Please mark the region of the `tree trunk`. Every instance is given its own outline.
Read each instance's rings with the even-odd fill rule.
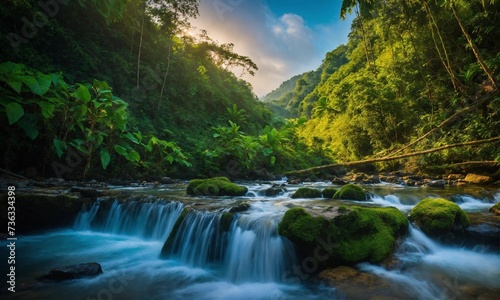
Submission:
[[[160,93],[160,98],[159,98],[156,112],[159,112],[161,102],[162,102],[163,95],[166,84],[170,66],[171,61],[171,57],[172,45],[170,45],[168,53],[167,63],[167,67],[163,81],[162,87]]]
[[[492,85],[494,90],[497,90],[498,88],[495,78],[493,76],[491,71],[486,64],[479,51],[479,50],[472,40],[470,36],[467,32],[461,21],[453,4],[450,4],[451,8],[456,19],[463,33],[473,52],[479,64],[483,70],[486,74]]]
[[[141,30],[140,37],[138,54],[137,67],[137,74],[136,78],[137,82],[137,88],[139,91],[140,83],[140,66],[141,56],[142,44],[143,38],[144,26],[146,11],[146,0],[144,3],[144,7],[141,25]]]
[[[395,160],[432,153],[452,148],[476,145],[500,141],[500,136],[498,136],[493,138],[487,139],[448,145],[440,147],[427,150],[414,152],[398,156],[384,157],[376,159],[370,159],[358,161],[332,164],[328,165],[315,167],[302,170],[294,171],[286,173],[286,175],[293,175],[304,174],[312,172],[317,171],[339,167],[360,165],[379,162]]]

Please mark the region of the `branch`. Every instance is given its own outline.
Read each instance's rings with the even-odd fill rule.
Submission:
[[[385,161],[397,160],[399,159],[427,154],[440,151],[447,149],[459,147],[470,146],[500,141],[500,136],[498,136],[493,138],[468,142],[453,144],[431,149],[427,150],[414,152],[402,155],[396,156],[388,156],[380,158],[374,159],[370,159],[358,161],[342,163],[333,164],[315,167],[302,170],[288,172],[286,175],[292,175],[305,174],[310,172],[323,170],[338,167],[352,166]]]

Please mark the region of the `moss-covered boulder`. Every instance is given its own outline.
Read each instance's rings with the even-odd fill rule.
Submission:
[[[327,252],[329,256],[321,261],[322,267],[330,267],[345,264],[354,264],[365,261],[375,263],[380,262],[393,252],[397,238],[407,230],[408,222],[404,214],[395,208],[379,208],[345,207],[338,210],[340,214],[330,219],[326,219],[322,216],[314,217],[302,208],[292,208],[286,212],[278,228],[279,234],[286,237],[296,244],[301,254],[306,257],[314,257],[314,253],[321,250],[321,254]]]
[[[497,203],[490,208],[489,211],[495,214],[496,215],[500,215],[500,202]]]
[[[449,200],[441,198],[425,198],[418,203],[410,212],[410,219],[421,229],[427,234],[436,235],[453,232],[463,232],[466,227],[470,225],[469,219],[466,213],[455,203]]]
[[[186,190],[186,194],[191,195],[216,196],[241,196],[245,195],[248,191],[247,187],[237,185],[231,182],[225,177],[216,177],[208,179],[195,179],[190,181]]]
[[[321,196],[321,191],[318,190],[313,188],[309,188],[301,187],[303,188],[299,188],[291,197],[292,198],[320,198]]]
[[[363,201],[367,199],[365,190],[360,186],[359,185],[351,184],[347,184],[334,194],[333,197],[335,199],[354,200]]]
[[[226,212],[228,213],[223,213],[220,220],[221,230],[226,232],[230,230],[231,225],[234,219],[234,214],[230,212]]]
[[[232,207],[229,212],[232,213],[236,213],[246,211],[251,207],[250,203],[247,201],[243,201],[236,206]]]
[[[336,194],[338,190],[334,188],[329,187],[324,189],[323,188],[322,194],[323,198],[331,199]]]

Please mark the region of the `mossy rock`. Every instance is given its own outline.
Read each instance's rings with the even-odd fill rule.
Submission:
[[[250,203],[248,201],[244,201],[242,202],[236,206],[232,207],[229,212],[232,213],[234,213],[246,211],[251,207]]]
[[[496,215],[500,215],[500,202],[497,203],[490,208],[489,211],[495,214]]]
[[[466,213],[455,203],[449,200],[441,198],[425,198],[418,203],[410,212],[410,219],[421,229],[427,234],[436,235],[451,232],[463,232],[465,228],[471,224]]]
[[[321,198],[321,191],[311,188],[306,188],[302,187],[304,188],[300,188],[290,197],[293,198]]]
[[[322,192],[321,191],[323,198],[332,199],[335,194],[336,194],[338,190],[334,188],[328,187],[329,188],[325,188]]]
[[[342,214],[328,220],[320,216],[314,217],[302,208],[293,208],[288,210],[279,224],[278,229],[279,234],[286,237],[294,243],[302,250],[305,257],[313,257],[314,253],[318,249],[329,254],[320,267],[330,267],[345,264],[350,265],[365,261],[377,263],[388,257],[394,249],[398,237],[405,233],[408,227],[408,221],[403,213],[393,207],[381,208],[343,207],[338,211]]]
[[[221,216],[220,223],[221,227],[220,227],[222,231],[228,232],[234,219],[234,214],[230,212],[226,212],[228,213],[223,213]]]
[[[189,213],[193,211],[193,209],[189,207],[185,208],[184,208],[173,227],[172,230],[169,235],[162,248],[161,253],[162,256],[166,255],[171,249],[175,240],[177,234],[180,227],[185,219]]]
[[[297,208],[292,208],[287,211],[278,226],[278,232],[279,234],[288,238],[293,242],[299,244],[314,244],[317,237],[321,235],[321,231],[326,221],[323,217],[313,217],[301,207],[295,207]]]
[[[216,196],[241,196],[245,195],[248,191],[247,187],[237,185],[231,182],[225,177],[216,177],[208,179],[195,179],[190,181],[186,190],[186,194],[191,195]]]
[[[353,184],[348,184],[344,186],[333,195],[333,199],[341,199],[350,200],[365,201],[366,199],[366,193],[364,189],[361,186]]]

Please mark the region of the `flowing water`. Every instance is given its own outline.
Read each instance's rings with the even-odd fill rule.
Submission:
[[[271,185],[250,183],[247,195],[243,197],[188,197],[183,195],[183,187],[171,187],[163,189],[140,190],[140,194],[147,194],[142,201],[99,201],[89,207],[84,207],[71,228],[54,230],[34,235],[19,236],[16,245],[17,292],[10,298],[17,299],[326,299],[350,298],[348,294],[309,279],[313,277],[315,270],[303,277],[293,276],[296,280],[292,282],[288,279],[303,262],[297,261],[293,244],[277,234],[278,224],[288,207],[299,205],[314,209],[323,209],[330,205],[354,202],[312,199],[291,199],[290,195],[299,186],[289,186],[287,191],[275,197],[265,197],[265,190]],[[416,228],[410,227],[408,234],[396,250],[395,262],[389,267],[367,264],[357,265],[358,269],[384,278],[405,289],[416,299],[456,299],[480,292],[500,292],[500,251],[485,245],[467,246],[445,246],[429,238]],[[367,205],[380,206],[394,206],[407,213],[421,198],[442,196],[449,197],[469,213],[485,214],[494,202],[500,202],[500,191],[490,191],[465,194],[460,191],[416,189],[390,185],[368,186],[373,195]],[[54,283],[39,283],[35,279],[56,267],[92,261],[101,263],[104,273],[94,278]],[[232,223],[224,225],[222,214],[242,201],[248,201],[252,206],[247,212],[236,213]],[[162,249],[184,208],[189,206],[196,209],[186,214],[171,238],[168,249]],[[326,183],[311,183],[310,187],[325,188]]]

